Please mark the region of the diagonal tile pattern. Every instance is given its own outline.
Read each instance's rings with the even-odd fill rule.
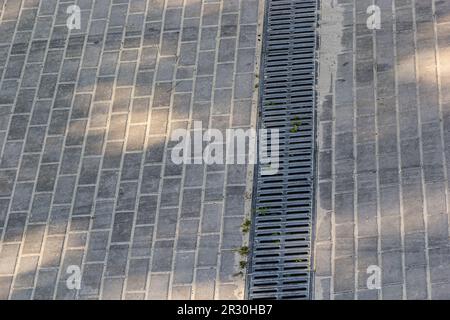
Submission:
[[[449,134],[449,50],[450,2],[433,0],[322,0],[320,97],[319,114],[319,167],[317,227],[315,253],[315,299],[450,299],[449,188],[448,174],[450,145]],[[381,272],[381,289],[368,288],[367,280],[374,272],[367,269],[372,266],[379,267]],[[369,29],[367,20],[375,14],[373,4],[380,10],[380,29]]]
[[[203,121],[203,128],[251,128],[256,120],[255,88],[259,40],[258,34],[262,1],[254,0],[0,0],[0,299],[242,299],[244,295],[244,278],[238,274],[240,257],[234,250],[248,241],[240,228],[249,207],[253,174],[251,165],[230,165],[176,164],[171,161],[171,151],[175,144],[169,136],[177,128],[193,129],[193,121]],[[69,30],[66,25],[67,9],[72,4],[80,7],[81,29]],[[71,288],[73,269],[80,268],[81,288]]]

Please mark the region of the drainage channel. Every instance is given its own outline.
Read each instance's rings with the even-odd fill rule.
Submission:
[[[262,175],[262,166],[258,167],[255,179],[254,212],[253,216],[248,281],[248,299],[309,299],[311,291],[312,220],[314,209],[315,135],[315,80],[316,70],[315,61],[318,0],[266,0],[266,11],[263,44],[260,95],[260,128],[279,130],[279,171],[272,175]]]

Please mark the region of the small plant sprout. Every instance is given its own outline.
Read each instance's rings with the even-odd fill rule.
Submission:
[[[290,131],[291,133],[295,133],[298,132],[300,125],[301,127],[301,122],[298,116],[295,116],[293,119],[292,124],[293,126]]]
[[[247,256],[249,253],[249,247],[247,246],[243,246],[238,249],[237,250],[238,253],[242,256]]]
[[[268,208],[258,208],[257,210],[256,208],[256,213],[261,216],[263,216],[267,214],[268,212]]]
[[[243,234],[244,233],[248,233],[250,230],[251,224],[251,220],[247,218],[246,218],[244,222],[243,222],[241,226]]]
[[[292,128],[290,130],[291,133],[297,133],[298,131],[298,127],[295,123]]]

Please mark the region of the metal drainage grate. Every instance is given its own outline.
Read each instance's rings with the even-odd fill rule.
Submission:
[[[252,250],[249,266],[249,288],[248,295],[250,299],[310,299],[311,235],[312,229],[315,134],[315,56],[316,44],[317,0],[267,0],[262,62],[260,128],[279,129],[280,169],[276,175],[269,176],[261,175],[261,167],[257,171],[254,205],[255,209],[252,234]]]

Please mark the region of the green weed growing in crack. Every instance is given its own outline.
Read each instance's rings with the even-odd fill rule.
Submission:
[[[236,248],[236,252],[238,252],[241,256],[246,257],[248,255],[250,251],[248,246],[243,246],[241,247],[237,249]]]
[[[238,253],[242,258],[242,259],[246,259],[246,258],[250,252],[250,250],[248,246],[243,246],[241,247],[234,250],[234,251]],[[245,260],[241,260],[239,263],[240,272],[234,274],[234,276],[244,276],[244,272],[243,272],[247,265],[247,261]]]
[[[257,215],[263,216],[267,214],[268,212],[268,208],[262,207],[264,208],[259,208],[255,210]]]
[[[290,130],[291,133],[297,133],[298,131],[298,126],[294,124],[292,128]]]
[[[248,233],[250,230],[251,224],[251,220],[247,218],[246,218],[242,224],[241,226],[243,234],[244,233]]]
[[[239,263],[239,267],[240,271],[236,273],[235,273],[232,275],[236,277],[239,276],[244,276],[244,270],[246,269],[247,265],[247,261],[241,260]]]
[[[295,133],[298,132],[300,125],[301,127],[301,122],[299,118],[297,117],[299,116],[295,116],[292,122],[292,127],[290,131],[291,133]]]

